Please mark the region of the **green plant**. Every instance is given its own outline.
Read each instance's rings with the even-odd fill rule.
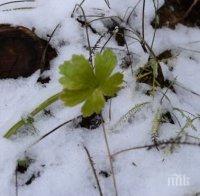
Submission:
[[[92,65],[88,61],[83,55],[73,55],[72,60],[64,62],[64,64],[60,66],[60,72],[63,76],[60,78],[60,82],[63,86],[64,89],[60,97],[63,102],[68,106],[74,106],[80,103],[84,102],[82,109],[82,113],[84,117],[90,116],[94,113],[100,113],[105,104],[105,96],[113,97],[119,90],[123,81],[123,75],[119,72],[112,75],[111,74],[117,63],[117,59],[114,53],[110,50],[106,50],[101,54],[96,54],[94,62],[95,68],[93,69]]]
[[[89,116],[95,113],[99,114],[102,110],[104,106],[106,101],[105,96],[113,97],[120,90],[123,80],[123,74],[118,72],[113,74],[112,73],[117,64],[117,60],[116,55],[112,51],[107,49],[101,54],[99,53],[95,55],[94,62],[94,69],[90,62],[82,55],[73,55],[71,60],[64,62],[60,67],[60,72],[62,76],[59,81],[63,87],[62,91],[54,95],[46,100],[30,113],[27,119],[34,119],[33,117],[50,105],[56,101],[60,99],[64,102],[66,106],[70,106],[72,107],[83,102],[82,113],[84,117]],[[27,120],[25,119],[21,119],[7,131],[4,137],[8,138],[17,133],[18,129],[27,124]]]

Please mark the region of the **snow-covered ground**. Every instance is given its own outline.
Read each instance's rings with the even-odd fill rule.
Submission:
[[[111,170],[104,140],[102,126],[94,130],[90,130],[82,128],[74,128],[70,124],[63,127],[32,147],[28,148],[37,139],[60,124],[75,117],[80,115],[80,105],[72,108],[64,107],[61,100],[50,106],[53,116],[37,115],[34,125],[38,132],[20,135],[10,140],[3,138],[3,134],[17,121],[26,115],[40,103],[50,96],[60,91],[61,87],[58,81],[59,76],[58,67],[65,60],[70,59],[72,54],[83,54],[88,56],[88,51],[83,47],[87,44],[85,30],[71,15],[75,5],[80,2],[76,0],[36,0],[32,2],[26,2],[6,5],[0,7],[0,23],[9,23],[15,25],[22,25],[30,28],[35,27],[37,35],[47,39],[47,34],[51,33],[56,26],[60,24],[52,39],[51,44],[58,50],[58,57],[51,62],[51,70],[45,73],[51,77],[51,81],[47,85],[42,85],[36,82],[40,71],[28,78],[10,79],[0,80],[0,196],[12,196],[16,194],[16,186],[15,171],[17,160],[26,156],[35,159],[25,174],[18,174],[18,196],[74,196],[99,195],[96,183],[84,146],[88,149],[93,159],[103,193],[103,195],[111,196],[116,194],[113,186],[112,175],[106,178],[98,173],[102,170],[111,174]],[[189,91],[200,93],[200,58],[199,54],[200,48],[200,32],[198,28],[189,28],[179,24],[175,30],[164,28],[157,30],[153,49],[156,55],[170,48],[174,55],[167,63],[174,68],[171,72],[165,63],[161,64],[165,78],[172,80],[176,78],[176,82],[185,88],[174,85],[176,93],[168,90],[166,94],[170,101],[166,98],[162,99],[164,104],[160,105],[160,101],[167,88],[158,90],[154,97],[146,96],[144,92],[149,86],[136,83],[135,73],[133,76],[130,68],[123,71],[125,78],[124,88],[119,92],[118,96],[112,99],[111,110],[111,120],[109,120],[109,102],[103,112],[111,153],[135,146],[140,146],[151,143],[151,130],[153,118],[159,106],[171,112],[175,108],[187,111],[195,115],[199,115],[200,107],[200,97]],[[170,196],[192,196],[200,192],[200,180],[199,176],[200,166],[200,147],[182,146],[171,153],[167,153],[167,151],[154,149],[150,150],[143,149],[125,152],[114,157],[113,163],[118,195],[123,196]],[[86,0],[83,5],[86,15],[104,13],[108,16],[118,16],[123,18],[128,7],[134,7],[139,0],[110,0],[110,10],[103,0]],[[184,127],[187,119],[178,112],[174,111],[178,119],[173,118],[176,124],[163,123],[159,130],[159,139],[167,139],[177,134],[180,130],[178,122]],[[133,54],[133,71],[135,72],[147,62],[148,56],[137,42],[130,38],[127,38],[129,49]],[[154,17],[154,8],[152,2],[147,0],[145,14],[145,38],[147,42],[151,43],[154,31],[150,23]],[[150,102],[128,122],[118,127],[114,130],[109,129],[125,114],[136,105],[145,102]],[[142,2],[139,3],[130,19],[131,27],[141,32],[142,26]],[[197,130],[193,130],[190,125],[185,131],[189,134],[196,137],[200,136],[200,124],[198,118],[194,123]],[[169,181],[175,175],[179,175],[184,182],[174,187]],[[35,9],[6,11],[2,10],[15,8],[21,6],[33,6]],[[101,32],[105,32],[105,28],[101,22],[97,21],[92,25]],[[98,41],[99,36],[89,31],[92,46]],[[124,50],[126,48],[117,46],[115,39],[111,39],[107,46]],[[118,64],[120,64],[124,53],[119,50],[114,50],[118,56]],[[23,185],[33,174],[37,176],[30,185]],[[103,39],[103,43],[108,39],[109,35]],[[5,3],[5,0],[0,0],[0,3]],[[161,6],[164,0],[159,0]],[[121,71],[119,65],[117,69]]]

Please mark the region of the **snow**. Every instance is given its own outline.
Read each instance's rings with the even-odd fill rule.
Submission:
[[[0,195],[5,196],[14,196],[16,191],[15,182],[15,171],[17,160],[26,155],[34,159],[27,172],[18,176],[18,196],[54,196],[99,195],[95,179],[84,148],[85,145],[91,154],[98,174],[101,170],[111,172],[103,134],[102,127],[92,130],[81,128],[74,128],[72,124],[66,125],[40,142],[30,148],[29,146],[43,135],[65,121],[72,119],[80,115],[80,105],[72,108],[66,107],[59,101],[50,106],[53,116],[37,115],[34,124],[37,133],[19,134],[11,140],[4,139],[3,135],[12,125],[30,112],[40,103],[52,95],[60,91],[61,87],[58,81],[59,76],[58,67],[64,60],[70,59],[72,54],[83,54],[88,56],[88,51],[83,47],[87,44],[84,30],[75,19],[70,17],[75,5],[80,2],[76,0],[36,0],[32,2],[27,2],[0,6],[0,23],[10,23],[14,25],[22,25],[30,28],[35,27],[37,34],[45,39],[59,23],[60,25],[51,42],[58,52],[58,57],[51,62],[51,70],[45,73],[51,77],[50,83],[43,85],[36,82],[39,75],[38,71],[28,78],[10,79],[0,80],[1,97],[0,102]],[[199,192],[200,183],[199,176],[200,164],[199,147],[183,146],[177,149],[171,154],[161,150],[138,150],[126,152],[115,157],[113,162],[119,196],[141,196],[145,195],[152,196],[162,195],[167,196],[191,196]],[[135,76],[132,76],[130,69],[124,70],[125,80],[124,88],[119,93],[117,97],[113,98],[111,106],[112,117],[109,121],[109,104],[106,105],[103,112],[111,153],[135,146],[139,146],[151,143],[151,133],[152,121],[156,110],[160,105],[160,100],[163,95],[158,91],[154,98],[144,95],[144,90],[150,88],[144,84],[137,84]],[[197,52],[200,48],[200,34],[198,28],[189,28],[179,24],[174,31],[165,27],[157,31],[153,49],[157,55],[167,49],[172,49],[177,55],[168,62],[175,69],[171,73],[166,64],[162,63],[162,68],[165,78],[176,78],[177,83],[185,88],[200,94],[199,80],[200,66],[200,57]],[[199,96],[192,93],[177,85],[175,85],[176,94],[169,90],[167,93],[170,103],[164,98],[162,107],[167,110],[172,111],[174,107],[185,110],[195,115],[199,114],[200,108]],[[116,15],[123,17],[128,7],[136,5],[137,0],[110,0],[111,6],[110,11],[103,0],[86,0],[83,5],[85,12],[90,14],[103,13],[109,16]],[[133,43],[132,38],[127,38],[130,50],[133,54],[134,62],[133,69],[134,73],[147,62],[148,56],[137,43]],[[134,106],[144,102],[152,102],[141,109],[130,122],[124,124],[119,130],[113,131],[108,130],[124,115]],[[152,1],[147,1],[145,15],[145,38],[147,42],[151,43],[154,30],[149,23],[153,19],[154,11]],[[159,128],[160,139],[167,139],[176,135],[180,128],[175,120],[175,124],[165,123]],[[110,196],[115,195],[111,176],[107,178],[98,175],[104,195]],[[168,186],[168,180],[173,174],[184,175],[189,178],[189,186]],[[133,28],[141,31],[142,3],[139,3],[131,19],[131,24]],[[198,118],[194,124],[198,131],[194,131],[190,126],[187,130],[188,134],[199,137],[200,124]],[[30,10],[2,11],[6,9],[12,9],[21,6],[32,6],[36,8]],[[93,26],[101,32],[105,32],[105,26],[98,20]],[[30,185],[24,185],[31,175],[41,173]],[[112,38],[107,47],[122,49]],[[98,36],[89,32],[92,45],[98,40]],[[180,113],[175,112],[181,124],[185,124],[187,119],[183,118]],[[124,53],[116,50],[118,56],[119,64]],[[159,0],[160,7],[164,1]],[[0,3],[5,3],[5,0],[0,0]],[[122,70],[119,66],[116,70]],[[166,91],[165,87],[162,92]]]

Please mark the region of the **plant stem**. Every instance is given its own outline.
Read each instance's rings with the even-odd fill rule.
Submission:
[[[59,93],[58,93],[52,96],[39,105],[39,106],[30,113],[30,116],[33,117],[43,110],[50,105],[58,100],[60,96],[61,92]],[[8,139],[9,138],[13,135],[17,133],[18,129],[25,125],[26,123],[27,122],[23,119],[22,119],[15,124],[8,130],[4,136],[4,137]]]

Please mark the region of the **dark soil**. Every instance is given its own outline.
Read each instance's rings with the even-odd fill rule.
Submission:
[[[170,112],[168,111],[162,115],[162,119],[163,123],[168,123],[175,124],[175,123]]]
[[[57,56],[56,50],[49,45],[47,41],[38,37],[34,32],[29,29],[25,27],[19,26],[13,27],[9,25],[0,25],[0,79],[7,78],[13,78],[15,79],[21,76],[23,77],[27,77],[34,73],[35,71],[39,69],[42,71],[49,69],[50,65],[50,61]]]
[[[109,172],[102,170],[99,172],[99,176],[100,175],[106,178],[110,177],[111,174]]]
[[[79,123],[77,127],[81,127],[89,129],[92,129],[90,130],[98,128],[102,123],[102,119],[100,115],[96,114],[94,114],[89,117],[82,117],[82,115]]]
[[[151,23],[154,28],[160,28],[164,26],[166,26],[170,28],[175,28],[175,26],[179,23],[190,27],[194,27],[196,26],[200,27],[200,1],[198,0],[165,0],[165,2],[163,6],[158,9],[157,14],[159,20],[157,21],[155,18]]]
[[[152,67],[148,65],[148,62],[145,66],[140,68],[137,75],[137,82],[141,83],[145,83],[150,85],[151,87],[153,83],[153,72]],[[156,78],[156,82],[157,81],[161,88],[165,87],[165,82],[161,67],[160,68],[160,63],[158,66],[158,74]],[[142,76],[144,77],[141,77]]]
[[[156,59],[158,63],[158,74],[156,78],[157,84],[155,84],[155,86],[159,86],[161,88],[167,87],[175,93],[176,93],[174,88],[173,86],[173,82],[169,81],[170,80],[165,80],[164,78],[160,64],[160,63],[162,60],[171,59],[169,58],[173,57],[171,50],[165,50],[165,51],[161,53],[157,56],[156,55]],[[137,82],[141,83],[145,83],[151,86],[152,86],[153,82],[153,72],[152,68],[149,64],[149,62],[143,66],[144,67],[139,68],[137,75]]]

